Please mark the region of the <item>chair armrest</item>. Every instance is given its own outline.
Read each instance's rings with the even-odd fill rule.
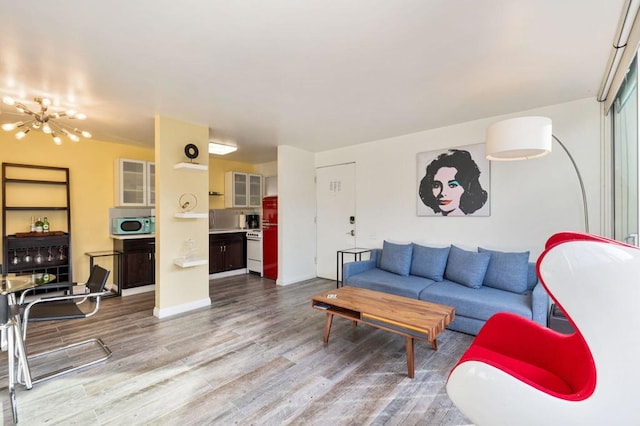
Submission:
[[[542,325],[547,326],[548,318],[548,314],[550,307],[550,298],[544,287],[539,280],[532,292],[531,296],[532,312],[532,320]]]
[[[25,312],[28,312],[32,306],[41,303],[60,301],[68,300],[81,299],[86,299],[91,297],[99,298],[110,292],[104,291],[102,292],[90,293],[86,293],[73,295],[73,294],[57,296],[45,296],[32,301],[26,304]]]
[[[361,273],[367,270],[375,268],[376,264],[375,260],[365,260],[367,261],[350,262],[343,264],[343,277],[345,284],[348,278]]]
[[[41,289],[47,290],[52,289],[66,290],[68,291],[75,283],[66,282],[68,283],[56,283],[42,284],[32,288],[24,290],[21,294],[19,301],[20,304],[23,304],[26,296],[33,293],[37,290],[43,290]]]

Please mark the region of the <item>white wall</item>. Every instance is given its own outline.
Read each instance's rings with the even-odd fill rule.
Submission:
[[[316,277],[316,268],[314,260],[316,251],[315,214],[316,207],[314,178],[315,176],[314,157],[313,153],[289,146],[279,146],[277,169],[278,181],[279,265],[277,285],[286,285]]]
[[[555,232],[567,230],[583,231],[582,199],[577,178],[569,159],[555,141],[552,154],[535,160],[491,163],[491,217],[416,217],[417,182],[416,169],[416,154],[425,151],[445,149],[484,142],[487,126],[502,119],[527,115],[544,115],[553,119],[553,133],[565,144],[576,160],[585,182],[589,207],[591,233],[599,234],[601,227],[600,107],[594,98],[562,104],[471,122],[319,153],[315,157],[315,167],[324,166],[352,161],[357,162],[356,195],[358,247],[381,247],[384,239],[431,244],[455,244],[469,248],[480,246],[496,249],[530,251],[532,261],[543,251],[545,240]],[[300,234],[310,233],[315,225],[295,230]],[[291,214],[300,211],[301,205],[297,203],[291,207]],[[312,202],[307,200],[303,209],[307,214]],[[302,185],[300,176],[296,176],[297,184]]]

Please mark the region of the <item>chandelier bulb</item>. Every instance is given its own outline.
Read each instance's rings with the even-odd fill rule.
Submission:
[[[52,131],[53,140],[56,145],[61,145],[62,143],[62,141],[60,137],[53,132]]]
[[[86,131],[82,131],[81,133],[84,138],[91,138],[92,136],[92,134]]]
[[[16,139],[20,140],[24,138],[30,130],[30,128],[26,128],[25,130],[17,132],[15,136],[16,138]]]
[[[70,133],[69,132],[68,136],[72,141],[77,142],[79,141],[79,137],[74,134]]]
[[[51,134],[52,132],[52,130],[48,123],[45,123],[42,127],[42,131],[46,134]]]
[[[3,99],[3,103],[4,103],[11,106],[15,105],[15,101],[12,97],[6,96],[4,96]]]
[[[13,123],[6,123],[2,125],[2,129],[6,131],[10,131],[14,130],[19,127],[22,127],[24,124],[24,122],[20,121]]]
[[[75,118],[79,120],[85,120],[87,118],[85,114],[81,113],[76,113],[74,117]]]

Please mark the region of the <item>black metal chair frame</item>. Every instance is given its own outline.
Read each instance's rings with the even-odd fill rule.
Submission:
[[[59,284],[50,284],[25,291],[21,296],[19,305],[25,309],[22,316],[23,330],[23,339],[26,343],[28,322],[65,320],[91,317],[98,312],[101,298],[111,292],[103,290],[110,272],[95,264],[85,285],[89,293],[73,294],[73,288],[77,283]],[[97,364],[106,360],[112,356],[112,352],[99,337],[90,339],[45,351],[33,354],[27,356],[27,362],[44,356],[91,344],[97,345],[105,354],[101,357],[81,364],[54,371],[34,378],[30,377],[29,368],[27,364],[25,382],[28,389],[31,385]],[[26,296],[33,290],[47,288],[65,290],[68,294],[52,296],[44,296],[27,303],[25,301]],[[83,312],[79,307],[88,301],[94,301],[93,308],[90,312]],[[23,369],[18,369],[19,374]],[[51,309],[47,313],[47,307]]]

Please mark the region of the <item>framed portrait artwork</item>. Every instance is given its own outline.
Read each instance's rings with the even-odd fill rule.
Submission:
[[[441,150],[422,152],[417,154],[417,216],[437,216],[450,217],[473,216],[490,216],[490,161],[485,158],[485,144],[471,145]]]

